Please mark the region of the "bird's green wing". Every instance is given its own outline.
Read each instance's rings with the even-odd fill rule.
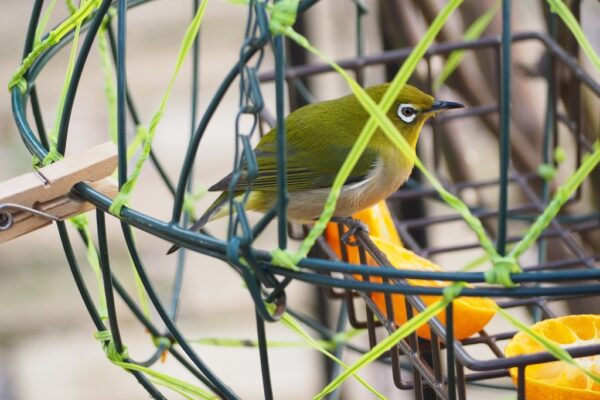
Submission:
[[[287,182],[289,191],[299,191],[331,187],[341,165],[350,149],[338,149],[326,155],[319,156],[328,158],[327,166],[319,165],[310,158],[299,155],[287,158]],[[277,191],[277,159],[274,152],[260,152],[256,153],[258,168],[258,174],[252,183],[252,188],[265,191]],[[367,150],[361,158],[346,181],[346,184],[358,182],[366,178],[369,172],[378,159],[375,153]],[[211,191],[223,191],[228,189],[232,178],[231,173],[209,189]],[[247,172],[243,169],[239,180],[234,188],[235,191],[243,191],[248,187]]]
[[[289,192],[331,187],[338,172],[353,144],[355,139],[367,120],[367,113],[349,97],[306,106],[293,112],[286,120],[287,156],[287,180]],[[277,191],[277,176],[276,133],[273,129],[262,139],[254,150],[258,166],[258,176],[252,181],[252,188],[265,191]],[[346,184],[364,180],[377,161],[377,152],[367,148],[347,179]],[[228,189],[233,176],[229,175],[208,190],[221,191]],[[245,190],[248,186],[247,175],[242,168],[242,174],[234,190]]]

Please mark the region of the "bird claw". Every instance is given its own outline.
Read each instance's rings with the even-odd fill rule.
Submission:
[[[349,246],[355,246],[359,243],[355,240],[350,239],[360,230],[368,234],[369,232],[369,226],[360,220],[349,217],[332,217],[331,221],[345,226],[349,229],[342,235],[340,240],[345,244]]]

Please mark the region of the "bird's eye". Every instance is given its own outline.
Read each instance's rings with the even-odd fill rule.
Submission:
[[[402,121],[406,123],[410,123],[415,119],[417,112],[413,105],[411,104],[401,104],[398,109],[398,115],[401,119]]]
[[[408,117],[412,116],[415,112],[415,110],[409,107],[407,107],[402,109],[402,114],[407,117]]]

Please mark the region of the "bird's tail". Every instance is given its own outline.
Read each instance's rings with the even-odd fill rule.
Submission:
[[[205,224],[214,219],[216,219],[229,214],[228,207],[223,207],[228,199],[228,192],[222,192],[219,196],[208,208],[203,214],[189,229],[191,231],[199,231]],[[181,247],[177,245],[173,245],[167,252],[167,255],[171,254],[177,251]]]

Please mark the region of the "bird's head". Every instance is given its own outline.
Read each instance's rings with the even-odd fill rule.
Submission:
[[[421,91],[413,86],[407,84],[403,87],[394,103],[388,112],[388,116],[400,132],[414,149],[418,138],[423,125],[427,119],[444,110],[460,108],[464,107],[462,104],[455,102],[435,100],[433,97]],[[390,84],[377,85],[367,89],[367,91],[378,103]]]

